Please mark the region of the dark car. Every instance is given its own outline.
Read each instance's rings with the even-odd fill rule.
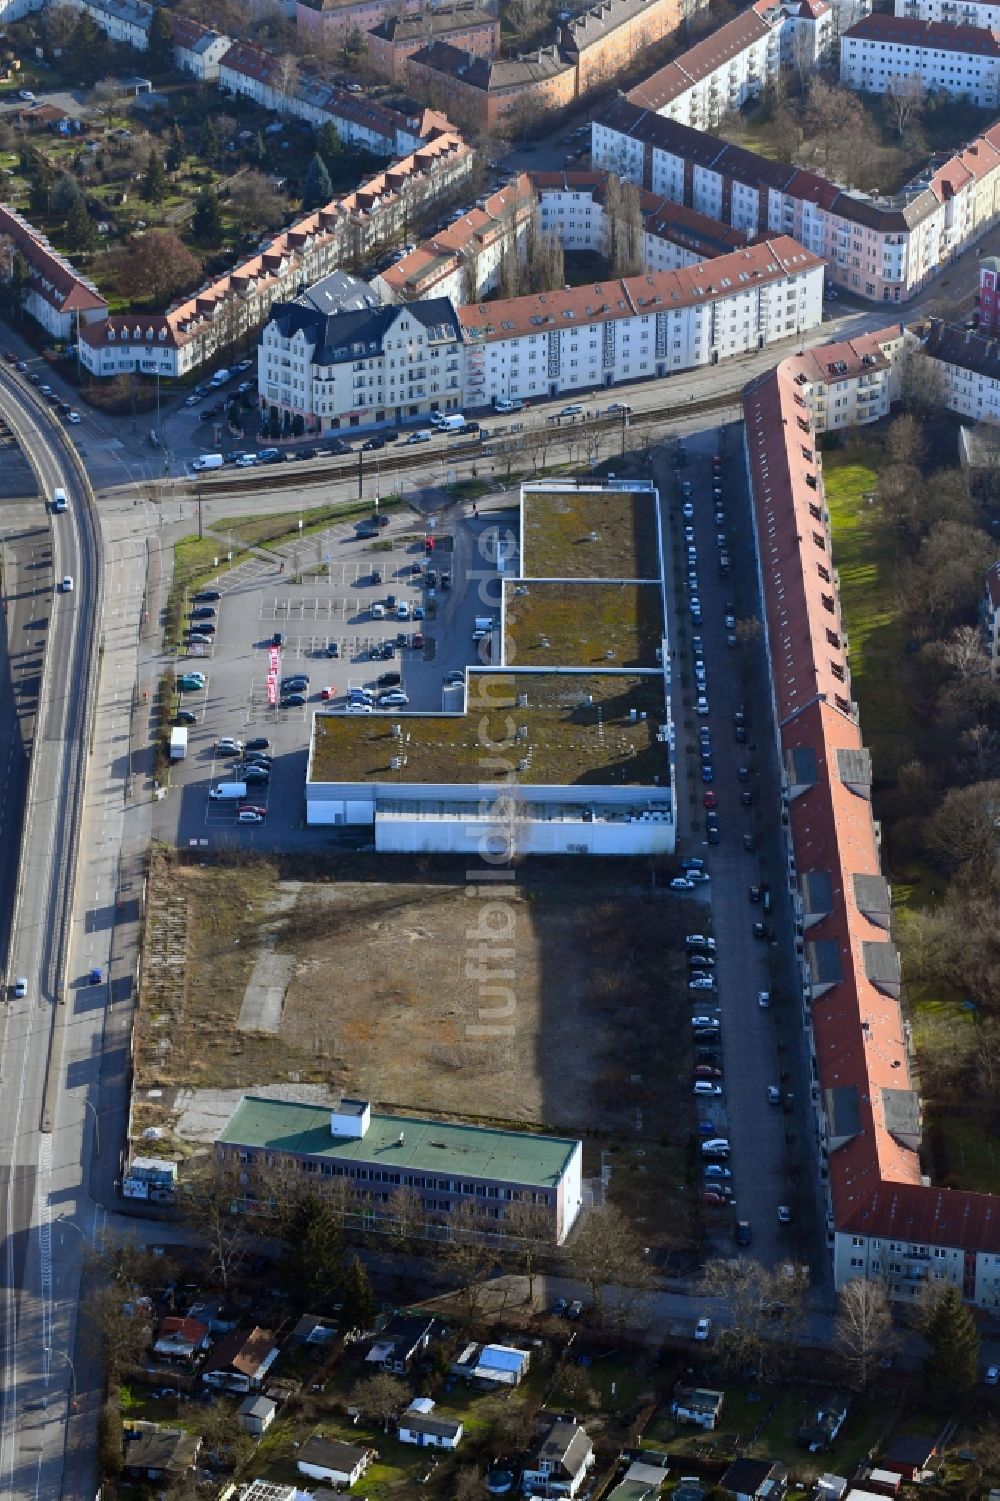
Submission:
[[[375,538],[378,534],[378,529],[376,525],[370,522],[363,522],[356,527],[356,537],[359,539],[368,539]]]
[[[381,512],[377,512],[372,515],[371,519],[378,527],[387,527],[390,523],[390,517],[385,513]]]
[[[397,686],[401,683],[401,673],[390,671],[381,673],[376,680],[378,686],[386,688]]]
[[[749,885],[749,899],[752,904],[759,904],[761,901],[761,889],[759,885]]]
[[[283,633],[280,631],[275,631],[272,636],[271,641],[271,646],[280,647],[283,645]]]
[[[766,924],[760,920],[753,923],[753,935],[756,940],[766,940],[768,936],[768,932]]]
[[[742,837],[742,841],[744,850],[751,853],[755,851],[756,847],[756,843],[755,836],[751,833],[745,833]]]
[[[385,441],[383,437],[378,436],[367,439],[361,446],[361,452],[371,452],[380,450],[385,447]]]
[[[210,621],[198,620],[192,622],[189,628],[189,635],[193,636],[195,635],[210,636],[215,634],[216,630],[215,624]]]
[[[459,434],[464,435],[471,435],[480,432],[480,423],[473,421],[468,421],[458,429]]]
[[[194,712],[187,710],[178,710],[174,717],[173,721],[175,725],[192,725],[197,723],[197,716]]]
[[[349,454],[351,450],[348,444],[341,439],[335,438],[330,440],[329,446],[331,454],[335,456],[343,456]]]
[[[747,1246],[751,1244],[752,1238],[752,1231],[750,1221],[746,1220],[738,1220],[736,1225],[735,1238],[738,1245],[743,1246]]]
[[[326,648],[326,656],[329,658],[339,658],[339,645],[336,641],[331,641]]]
[[[211,620],[217,617],[217,609],[211,605],[199,605],[191,609],[190,614],[190,618],[198,620]]]
[[[736,742],[742,744],[746,743],[748,738],[745,726],[737,725],[734,732]]]
[[[198,590],[192,597],[194,603],[210,603],[221,599],[221,591],[209,588]]]
[[[266,737],[256,737],[249,740],[245,743],[245,752],[262,751],[267,751],[270,747],[270,740]]]
[[[295,692],[285,694],[281,701],[281,707],[300,707],[306,704],[306,697],[301,693]]]
[[[451,585],[451,576],[449,571],[443,571],[440,578],[440,587],[443,591],[449,589]]]

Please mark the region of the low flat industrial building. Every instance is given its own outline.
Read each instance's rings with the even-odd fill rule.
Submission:
[[[521,488],[521,577],[500,579],[501,602],[486,665],[467,668],[464,688],[443,692],[440,712],[317,713],[314,717],[306,782],[308,824],[372,825],[378,851],[482,853],[491,860],[510,854],[642,855],[673,852],[675,836],[674,759],[658,494],[645,482],[606,486],[546,484]]]
[[[331,1178],[348,1179],[357,1201],[357,1213],[374,1229],[381,1215],[391,1221],[394,1195],[403,1188],[416,1194],[431,1223],[453,1212],[463,1201],[475,1201],[489,1218],[502,1222],[505,1204],[524,1201],[543,1207],[550,1213],[553,1241],[561,1243],[577,1218],[582,1202],[582,1148],[580,1140],[372,1111],[368,1101],[345,1099],[329,1106],[275,1100],[249,1095],[243,1097],[215,1144],[220,1161],[238,1163],[244,1181],[245,1209],[264,1203],[272,1190],[275,1170],[297,1165],[303,1174],[314,1175],[318,1187]]]

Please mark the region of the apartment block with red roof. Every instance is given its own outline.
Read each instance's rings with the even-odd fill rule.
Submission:
[[[213,30],[190,17],[171,11],[170,16],[175,62],[178,68],[190,73],[201,82],[213,83],[218,80],[221,61],[232,44],[232,39],[224,34]]]
[[[783,68],[794,63],[810,70],[828,60],[833,44],[833,16],[828,0],[759,0],[628,92],[627,100],[695,128],[707,129],[717,125],[723,115],[739,110],[749,100],[757,98]]]
[[[85,333],[88,327],[100,323],[107,317],[108,305],[92,283],[80,274],[28,221],[8,206],[0,205],[0,237],[22,256],[29,270],[29,290],[24,304],[25,310],[55,339],[68,341],[78,333]]]
[[[933,160],[892,199],[878,199],[847,192],[818,174],[774,161],[667,118],[621,97],[592,123],[592,163],[743,231],[751,238],[786,232],[827,262],[829,281],[869,300],[884,303],[904,303],[931,280],[938,270],[1000,220],[1000,122],[945,160]]]
[[[979,1308],[1000,1308],[1000,1202],[986,1195],[930,1186],[920,1160],[921,1108],[911,1073],[909,1033],[901,1006],[901,969],[892,934],[892,893],[881,869],[880,842],[872,808],[873,771],[854,703],[817,436],[799,359],[790,359],[748,385],[743,396],[745,457],[750,484],[786,828],[786,871],[795,922],[802,1019],[811,1059],[810,1099],[826,1196],[828,1236],[837,1287],[861,1275],[886,1282],[896,1302],[912,1304],[927,1281],[950,1281]],[[820,369],[831,362],[822,348],[814,352]]]
[[[901,356],[908,343],[903,324],[894,324],[887,328],[859,335],[851,339],[815,347],[789,359],[786,363],[809,407],[816,433],[868,424],[888,415],[893,401],[899,397],[901,381]]]
[[[904,16],[873,14],[860,20],[841,35],[840,82],[850,88],[880,94],[891,91],[895,80],[917,79],[927,91],[947,93],[984,109],[996,109],[1000,92],[1000,35],[987,28],[950,21],[927,21]]]
[[[397,14],[419,15],[423,7],[423,0],[297,0],[295,7],[296,30],[301,36],[315,38],[320,37],[334,41],[343,39],[356,30],[367,34],[390,16]]]

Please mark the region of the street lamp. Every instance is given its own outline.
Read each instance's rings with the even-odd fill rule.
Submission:
[[[71,1408],[75,1411],[77,1407],[77,1384],[75,1368],[73,1361],[66,1353],[60,1350],[56,1350],[51,1346],[42,1347],[47,1358],[56,1355],[66,1362],[71,1374]],[[46,1368],[46,1380],[49,1373]]]

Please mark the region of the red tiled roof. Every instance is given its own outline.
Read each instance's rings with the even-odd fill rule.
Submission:
[[[193,1317],[168,1316],[162,1320],[157,1333],[157,1340],[169,1338],[196,1345],[206,1339],[209,1333],[208,1325]]]
[[[888,893],[870,890],[882,875],[860,730],[853,711],[838,710],[830,695],[829,670],[835,660],[844,666],[841,625],[829,549],[818,548],[814,534],[826,532],[821,474],[802,450],[815,451],[811,417],[796,381],[811,363],[817,380],[828,366],[871,345],[873,353],[901,331],[894,326],[843,345],[831,345],[787,360],[745,388],[743,403],[774,692],[781,745],[790,774],[789,831],[805,918],[804,943],[813,978],[810,1012],[819,1085],[824,1094],[829,1135],[829,1182],[834,1225],[837,1231],[974,1250],[1000,1251],[1000,1205],[989,1196],[923,1185],[916,1141],[917,1123],[897,981],[887,978],[870,959],[888,944]],[[831,581],[815,582],[817,565],[829,570]],[[850,698],[846,679],[834,689]],[[818,893],[806,907],[806,891]]]
[[[781,236],[685,269],[656,273],[512,299],[466,306],[459,310],[459,320],[467,330],[484,331],[487,341],[511,338],[542,330],[551,325],[562,327],[600,322],[657,309],[676,309],[721,299],[746,286],[760,286],[823,264],[822,260],[785,235]]]
[[[802,375],[810,382],[832,385],[855,378],[870,369],[886,369],[892,365],[886,349],[904,336],[903,325],[894,324],[884,329],[860,334],[851,339],[815,347],[791,358],[786,362],[793,376]]]
[[[740,55],[755,42],[770,35],[771,25],[752,7],[725,24],[629,91],[626,97],[631,103],[657,111],[691,87]]]
[[[104,298],[91,286],[18,214],[0,205],[0,235],[8,238],[23,256],[31,274],[31,287],[34,292],[60,312],[85,312],[106,310],[107,304]]]
[[[986,56],[1000,56],[1000,35],[988,29],[971,25],[921,20],[885,14],[870,14],[857,22],[843,33],[843,39],[853,39],[926,49],[949,51]]]

